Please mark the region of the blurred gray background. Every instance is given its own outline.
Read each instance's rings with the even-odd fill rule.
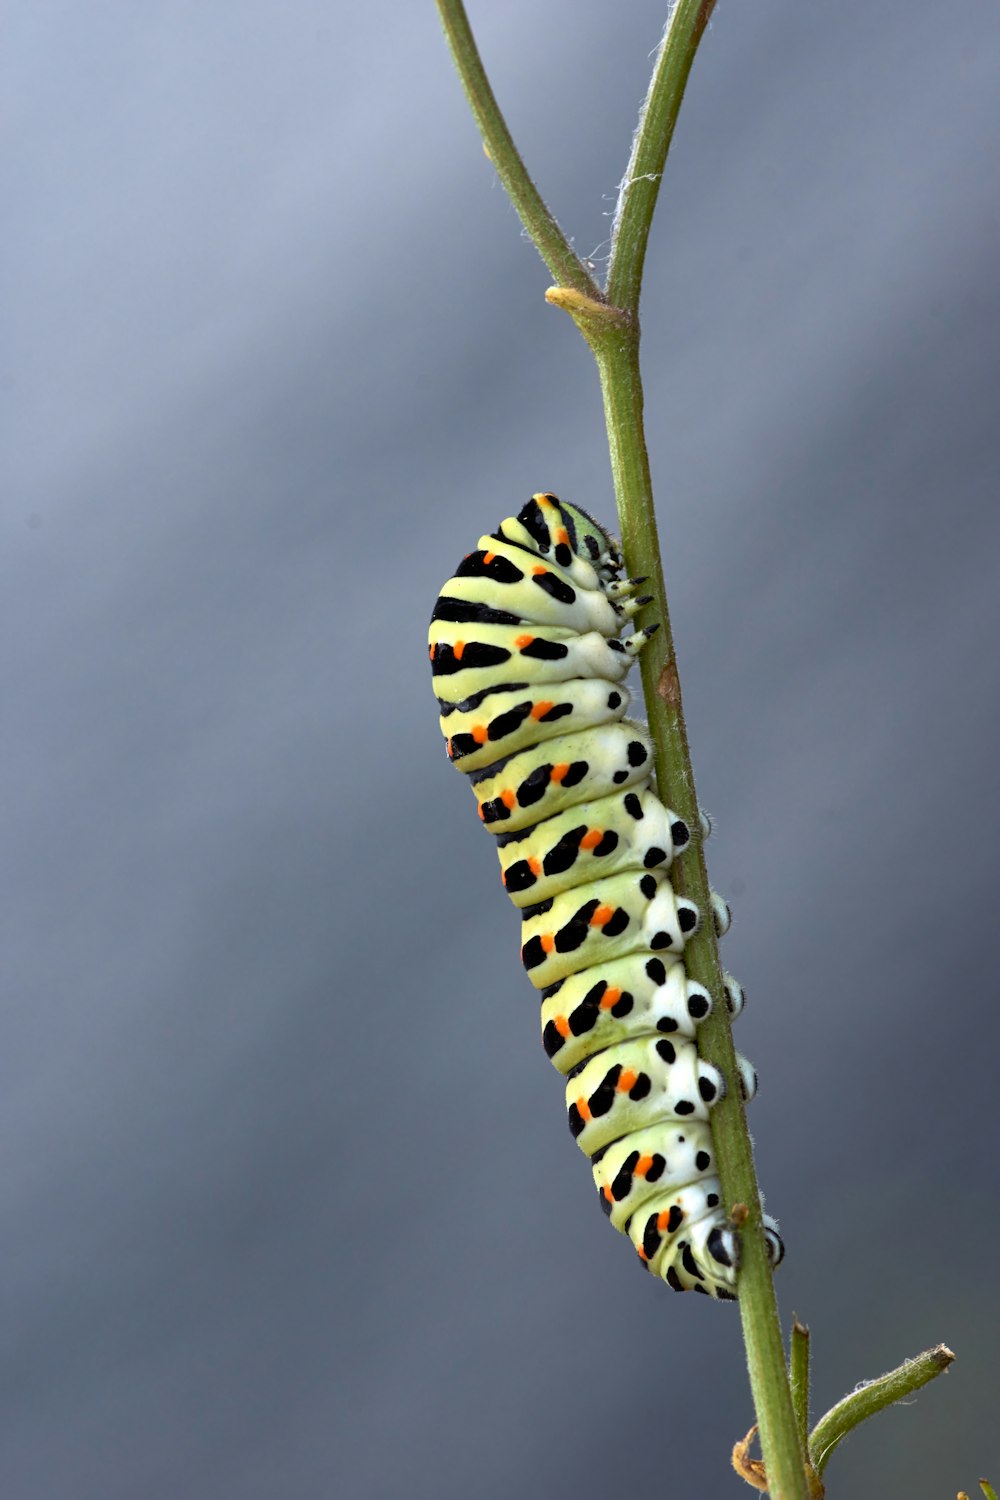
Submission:
[[[517,965],[517,927],[467,789],[445,763],[426,667],[425,628],[436,590],[479,535],[543,487],[614,517],[597,378],[571,322],[541,301],[548,279],[482,154],[430,4],[40,2],[7,11],[3,263],[3,920],[0,1492],[6,1500],[295,1500],[368,1497],[738,1496],[728,1448],[752,1421],[735,1310],[676,1296],[643,1275],[601,1217],[537,1036],[537,1001]],[[789,1245],[779,1298],[814,1330],[817,1408],[925,1346],[944,1339],[960,1356],[949,1376],[854,1437],[830,1468],[831,1494],[945,1500],[1000,1467],[997,1431],[997,903],[1000,368],[1000,19],[995,4],[721,4],[692,76],[652,238],[643,303],[648,424],[669,587],[701,799],[716,817],[710,868],[736,915],[724,954],[750,996],[738,1039],[762,1074],[752,1117],[762,1178]],[[511,126],[561,222],[599,266],[663,4],[479,3],[470,12]]]

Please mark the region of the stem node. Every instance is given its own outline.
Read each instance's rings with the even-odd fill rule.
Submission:
[[[573,317],[584,336],[589,338],[591,330],[605,329],[611,326],[628,327],[632,320],[628,313],[611,305],[605,300],[566,286],[552,286],[545,292],[545,301],[566,311]]]

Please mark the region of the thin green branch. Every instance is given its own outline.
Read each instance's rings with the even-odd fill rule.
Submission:
[[[648,237],[665,163],[689,75],[701,39],[713,11],[716,0],[677,0],[659,49],[646,97],[643,103],[628,165],[620,186],[613,228],[606,294],[609,302],[633,314],[637,312]]]
[[[809,1329],[800,1323],[797,1316],[793,1314],[793,1322],[790,1336],[789,1373],[792,1399],[802,1450],[807,1451],[809,1423],[810,1345]]]
[[[561,285],[569,286],[599,301],[603,301],[603,294],[573,250],[528,173],[498,105],[484,68],[461,0],[437,0],[438,11],[461,82],[490,159],[508,195],[536,247],[552,274]]]
[[[654,745],[658,789],[662,798],[695,830],[699,825],[699,814],[662,567],[644,427],[637,310],[644,256],[667,153],[692,61],[713,6],[708,0],[678,0],[663,39],[622,184],[608,287],[609,302],[632,315],[628,329],[591,327],[588,336],[600,373],[612,468],[628,572],[646,576],[662,628],[640,660],[645,698]],[[735,1087],[713,1108],[713,1138],[725,1205],[743,1219],[739,1303],[750,1379],[770,1493],[781,1500],[808,1500],[806,1458],[791,1394],[750,1138],[740,1091]],[[699,1052],[733,1081],[738,1075],[714,924],[708,919],[684,950],[690,974],[716,997],[713,1012],[699,1029]],[[701,839],[696,839],[671,876],[678,888],[705,912],[711,912],[710,889]]]
[[[657,533],[643,420],[637,334],[613,330],[589,336],[599,368],[627,572],[646,577],[661,629],[640,658],[660,796],[694,831],[699,828],[699,815]],[[749,1374],[771,1494],[784,1500],[808,1500],[805,1462],[789,1388],[784,1348],[762,1223],[760,1197],[742,1097],[736,1086],[712,1110],[712,1132],[724,1201],[731,1212],[741,1204],[747,1217],[741,1232],[742,1258],[738,1296]],[[706,986],[716,999],[712,1014],[699,1026],[698,1051],[733,1081],[738,1075],[714,925],[709,918],[685,947],[685,963],[692,978]],[[711,913],[710,889],[701,838],[695,836],[683,859],[672,868],[671,879],[679,893],[692,899],[704,913]]]
[[[891,1372],[863,1385],[841,1400],[820,1419],[813,1430],[809,1442],[812,1461],[818,1473],[822,1474],[833,1451],[846,1435],[864,1420],[909,1395],[949,1368],[955,1357],[951,1350],[941,1344],[905,1362]]]

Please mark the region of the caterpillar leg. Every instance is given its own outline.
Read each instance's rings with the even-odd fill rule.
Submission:
[[[728,902],[715,890],[711,890],[710,895],[714,924],[717,937],[722,937],[728,932],[731,925],[732,915]]]
[[[653,602],[653,595],[644,595],[636,598],[627,599],[624,603],[616,604],[615,607],[620,615],[626,618],[631,618],[647,605]]]
[[[647,575],[631,577],[623,580],[613,580],[606,585],[605,590],[608,597],[616,600],[626,598],[634,594],[636,589],[649,580]]]
[[[650,625],[624,639],[621,643],[625,651],[633,657],[637,656],[649,640],[660,628],[660,622],[655,622]]]

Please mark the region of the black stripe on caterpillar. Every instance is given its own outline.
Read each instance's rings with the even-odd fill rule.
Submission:
[[[565,1078],[569,1130],[590,1160],[602,1208],[616,1228],[629,1235],[643,1265],[674,1288],[732,1300],[738,1280],[738,1238],[722,1204],[715,1164],[710,1111],[727,1087],[721,1072],[698,1056],[695,1031],[712,1007],[708,992],[688,977],[680,954],[701,919],[696,905],[676,895],[666,872],[691,841],[688,828],[656,795],[648,730],[626,716],[631,697],[623,682],[656,625],[620,637],[625,625],[651,598],[636,592],[645,580],[622,578],[622,559],[614,540],[584,510],[538,493],[463,559],[436,602],[429,631],[430,657],[448,755],[472,783],[481,818],[496,840],[504,888],[523,916],[521,961],[542,996],[542,1037],[546,1053]],[[773,1264],[784,1254],[776,1222],[765,1216],[765,1234]],[[757,1087],[753,1067],[739,1057],[739,1086],[748,1099]],[[729,926],[729,907],[713,893],[713,919],[720,936]],[[726,975],[726,1000],[734,1017],[743,1006],[742,988]]]

